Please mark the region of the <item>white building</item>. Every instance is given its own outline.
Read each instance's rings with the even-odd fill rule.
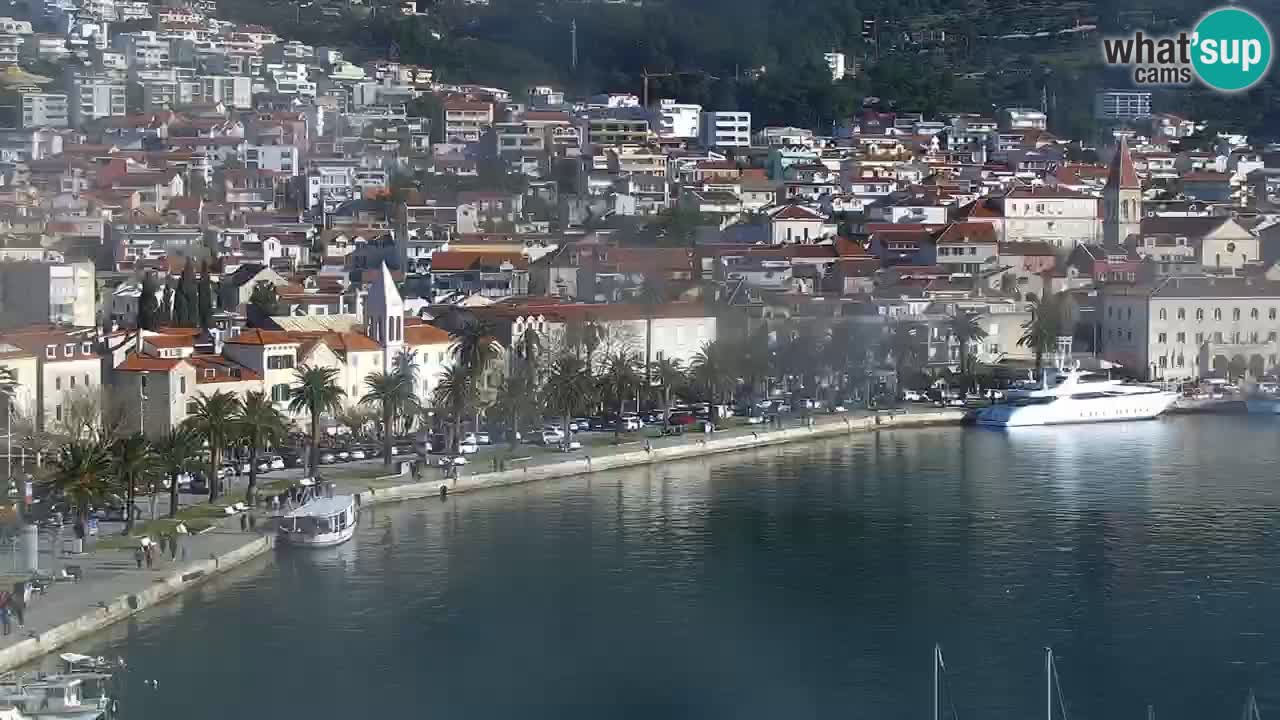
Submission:
[[[1001,110],[999,119],[1001,130],[1026,130],[1030,129],[1043,130],[1047,129],[1047,114],[1035,109],[1014,107]]]
[[[105,78],[78,77],[71,82],[71,91],[68,98],[70,119],[73,126],[79,127],[87,122],[108,117],[125,115],[127,111],[127,89],[124,83]]]
[[[33,324],[62,324],[80,327],[94,327],[96,323],[96,300],[95,271],[92,263],[2,262],[0,266],[0,324],[10,327]]]
[[[703,111],[701,121],[700,143],[707,147],[749,147],[751,143],[751,113],[736,111]]]
[[[255,169],[270,170],[296,176],[299,172],[300,165],[298,148],[292,145],[245,145],[245,166],[249,169]]]
[[[846,65],[846,57],[844,53],[840,52],[828,52],[823,54],[823,58],[830,70],[833,81],[838,81],[843,79],[846,75],[847,70]]]
[[[658,109],[658,126],[657,131],[660,137],[669,138],[694,139],[698,138],[702,109],[701,105],[695,104],[682,104],[669,99],[662,99]]]
[[[21,127],[26,128],[36,128],[43,127],[60,128],[68,126],[68,108],[67,95],[60,93],[22,93],[21,98]]]
[[[220,102],[228,107],[238,109],[252,109],[252,79],[244,76],[217,75],[215,76],[204,76],[197,79],[199,83],[199,97],[198,102],[211,104]]]

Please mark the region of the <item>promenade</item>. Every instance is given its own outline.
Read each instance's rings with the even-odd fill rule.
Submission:
[[[121,523],[102,523],[99,537],[80,554],[66,555],[52,530],[41,532],[41,571],[55,573],[74,565],[82,574],[79,582],[58,582],[43,595],[35,596],[27,610],[24,628],[15,625],[10,636],[0,636],[0,671],[18,667],[185,590],[211,577],[271,551],[275,542],[268,523],[261,522],[256,531],[242,531],[239,516],[222,516],[200,496],[184,495],[182,505],[200,513],[207,530],[181,538],[179,557],[171,560],[168,553],[157,554],[152,568],[138,568],[134,555],[137,539],[120,537]],[[424,468],[418,477],[398,474],[399,464],[389,473],[380,459],[325,466],[320,471],[321,479],[335,484],[339,493],[355,494],[363,505],[438,496],[442,486],[455,493],[711,455],[865,431],[958,423],[964,416],[962,410],[922,409],[898,414],[857,412],[817,416],[803,420],[792,419],[779,429],[763,425],[735,427],[706,435],[695,433],[674,437],[651,437],[642,433],[623,433],[617,445],[611,432],[588,433],[583,449],[566,453],[550,448],[491,446],[469,458],[469,465],[459,467],[456,479],[437,467]],[[295,469],[265,474],[259,478],[265,492],[280,489],[302,478],[302,471]],[[234,480],[225,499],[230,503],[243,499],[245,478]],[[0,576],[8,582],[21,577],[0,557]],[[166,497],[157,504],[157,515],[168,514]],[[493,471],[495,458],[500,458],[507,470]],[[146,512],[146,498],[139,501]]]

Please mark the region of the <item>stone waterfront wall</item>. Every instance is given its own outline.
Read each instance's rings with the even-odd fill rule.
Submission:
[[[593,458],[589,455],[576,454],[573,458],[560,462],[498,472],[480,473],[459,478],[456,483],[440,479],[360,492],[357,497],[360,506],[439,496],[441,487],[446,485],[450,494],[605,471],[701,457],[713,454],[766,447],[776,445],[881,429],[918,427],[941,424],[959,424],[965,417],[963,410],[939,410],[929,412],[829,419],[811,428],[801,427],[770,431],[762,430],[751,434],[709,438],[667,447],[608,454]]]
[[[274,546],[274,536],[265,535],[253,539],[229,552],[187,565],[179,572],[157,579],[150,585],[138,591],[121,595],[77,618],[51,628],[37,635],[0,650],[0,671],[6,671],[31,662],[57,649],[157,604],[204,581],[217,574],[225,572],[267,552]],[[63,592],[78,592],[76,585],[69,584],[58,589]]]

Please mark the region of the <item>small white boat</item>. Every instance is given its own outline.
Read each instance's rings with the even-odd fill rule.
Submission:
[[[279,521],[278,537],[287,544],[304,547],[328,547],[344,543],[353,536],[357,525],[357,516],[353,495],[340,495],[332,497],[322,497],[310,499],[297,508],[282,516]]]
[[[108,716],[116,706],[107,693],[112,675],[100,673],[73,673],[52,675],[30,680],[13,680],[0,682],[0,707],[16,709],[17,714],[13,717],[22,718],[57,720],[97,720]]]

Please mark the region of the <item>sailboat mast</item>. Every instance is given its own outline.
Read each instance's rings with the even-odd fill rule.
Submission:
[[[1053,720],[1053,714],[1052,710],[1053,704],[1053,656],[1051,648],[1046,647],[1045,665],[1046,679],[1046,720]]]
[[[940,645],[935,644],[933,656],[933,691],[932,696],[933,700],[932,715],[932,720],[939,720],[939,669],[941,654]]]

